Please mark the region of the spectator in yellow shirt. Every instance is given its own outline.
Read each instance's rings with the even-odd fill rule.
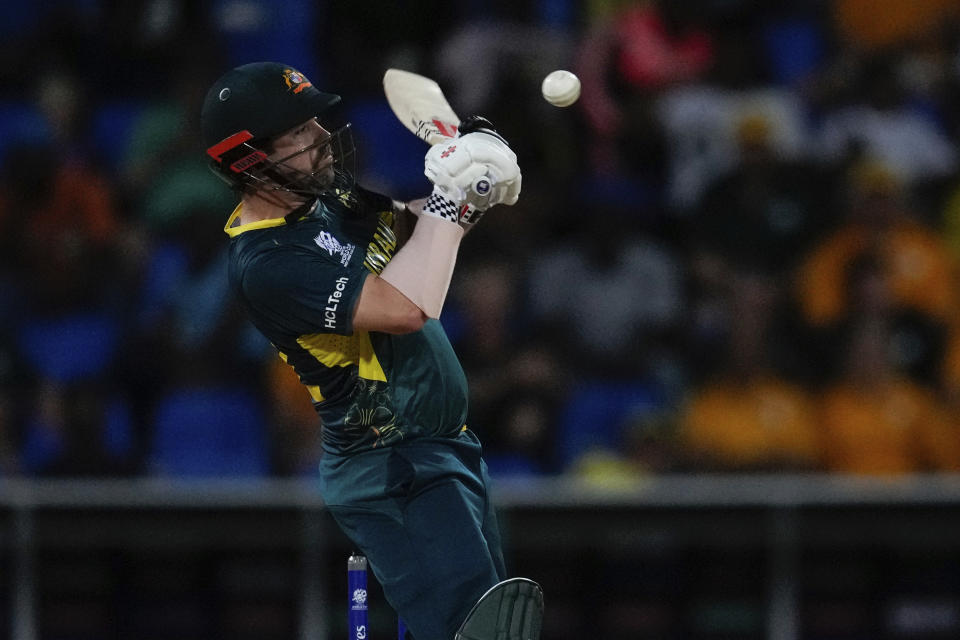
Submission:
[[[822,456],[816,423],[815,408],[806,390],[778,374],[771,365],[771,355],[768,344],[770,322],[775,300],[774,287],[768,278],[741,275],[734,278],[732,284],[731,316],[738,319],[732,325],[728,345],[727,362],[718,376],[694,392],[681,412],[679,440],[689,464],[697,470],[707,469],[737,471],[772,470],[806,470],[816,468]]]
[[[934,391],[909,379],[898,370],[891,356],[893,343],[894,295],[879,261],[864,260],[857,263],[849,281],[853,308],[846,324],[842,371],[838,379],[823,392],[820,401],[827,470],[840,473],[891,475],[905,473],[960,470],[960,432]]]
[[[901,184],[887,168],[877,163],[867,162],[853,168],[849,180],[851,202],[847,222],[818,246],[801,266],[798,281],[798,299],[806,319],[812,326],[823,327],[839,322],[850,307],[847,285],[847,269],[858,257],[870,254],[876,257],[882,277],[896,306],[920,312],[941,323],[949,323],[958,309],[958,298],[954,259],[940,236],[911,216],[903,205]]]

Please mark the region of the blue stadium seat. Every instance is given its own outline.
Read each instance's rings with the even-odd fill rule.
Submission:
[[[96,110],[91,126],[94,146],[97,153],[106,163],[110,169],[117,170],[124,158],[134,126],[146,107],[145,103],[128,99],[103,102]]]
[[[19,452],[22,470],[32,475],[45,473],[65,452],[66,445],[63,433],[46,425],[38,416],[34,415],[27,420],[23,429],[22,444]],[[125,398],[119,395],[112,395],[105,399],[103,422],[103,445],[104,453],[117,464],[129,463],[135,451],[134,419],[131,406]]]
[[[538,462],[522,454],[507,453],[485,452],[484,457],[490,476],[496,478],[510,477],[515,478],[523,477],[528,478],[542,475],[544,471]]]
[[[4,161],[9,149],[21,144],[41,144],[50,141],[52,133],[48,122],[35,104],[27,101],[0,101],[0,164]]]
[[[603,448],[615,451],[621,447],[624,429],[631,419],[663,407],[663,402],[654,386],[641,382],[620,381],[614,382],[594,380],[579,384],[569,398],[560,416],[557,437],[557,455],[561,469],[566,469],[575,459],[592,448]]]
[[[0,35],[4,38],[13,38],[32,31],[40,23],[43,10],[40,3],[26,2],[4,3],[4,10],[3,19],[0,23]]]
[[[26,421],[23,429],[22,442],[19,452],[20,463],[22,470],[28,474],[37,474],[42,472],[48,467],[63,453],[64,445],[61,434],[47,427],[37,417],[32,417]]]
[[[254,477],[266,475],[269,471],[269,460],[264,412],[259,400],[249,390],[221,387],[188,387],[171,391],[160,399],[154,413],[152,444],[148,462],[148,471],[156,475],[182,477]]]
[[[30,321],[20,330],[18,342],[23,358],[37,375],[61,383],[67,383],[104,376],[114,360],[120,341],[120,329],[118,321],[109,314],[101,312],[80,312],[43,320]]]
[[[107,452],[118,460],[127,459],[135,453],[135,420],[132,408],[128,400],[120,396],[114,396],[109,399],[105,408],[104,423],[104,446]]]
[[[761,33],[764,50],[772,79],[778,85],[790,85],[802,80],[816,70],[824,57],[826,50],[825,40],[816,21],[811,18],[796,17],[772,21],[764,26]]]
[[[188,276],[189,258],[186,247],[171,241],[159,241],[152,249],[145,266],[145,272],[138,295],[139,301],[137,312],[138,324],[144,328],[152,328],[163,318],[163,314],[168,310],[171,299],[177,295],[177,289]]]
[[[323,79],[317,69],[317,57],[314,50],[316,37],[315,26],[317,15],[324,3],[318,3],[313,0],[212,0],[209,5],[212,26],[230,65],[234,66],[260,60],[273,60],[294,65],[312,81],[315,86],[324,87]]]

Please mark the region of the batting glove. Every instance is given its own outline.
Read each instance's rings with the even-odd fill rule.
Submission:
[[[501,137],[493,132],[475,131],[431,147],[425,158],[425,175],[434,183],[434,191],[424,209],[425,214],[431,209],[447,213],[453,208],[456,212],[456,218],[448,218],[464,224],[474,224],[489,207],[499,204],[513,205],[517,202],[521,186],[521,172],[516,160],[516,155]]]

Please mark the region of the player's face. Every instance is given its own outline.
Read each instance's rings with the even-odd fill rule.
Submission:
[[[279,164],[282,171],[290,173],[289,177],[293,180],[309,175],[326,186],[332,183],[334,178],[334,160],[330,143],[331,135],[314,117],[278,137],[273,141],[273,151],[268,158]]]

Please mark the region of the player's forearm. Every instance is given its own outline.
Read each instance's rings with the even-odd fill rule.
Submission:
[[[450,284],[460,242],[466,229],[475,225],[486,209],[497,204],[512,205],[518,200],[521,184],[521,173],[514,153],[506,142],[485,119],[475,117],[474,124],[490,126],[475,129],[430,149],[425,156],[425,174],[435,186],[431,194],[426,200],[410,202],[406,208],[417,216],[415,228],[404,246],[394,256],[379,276],[412,302],[430,318],[439,317]]]
[[[459,247],[464,231],[459,224],[429,215],[421,215],[406,245],[397,252],[380,275],[382,279],[391,285],[431,318],[439,317],[450,283]]]

